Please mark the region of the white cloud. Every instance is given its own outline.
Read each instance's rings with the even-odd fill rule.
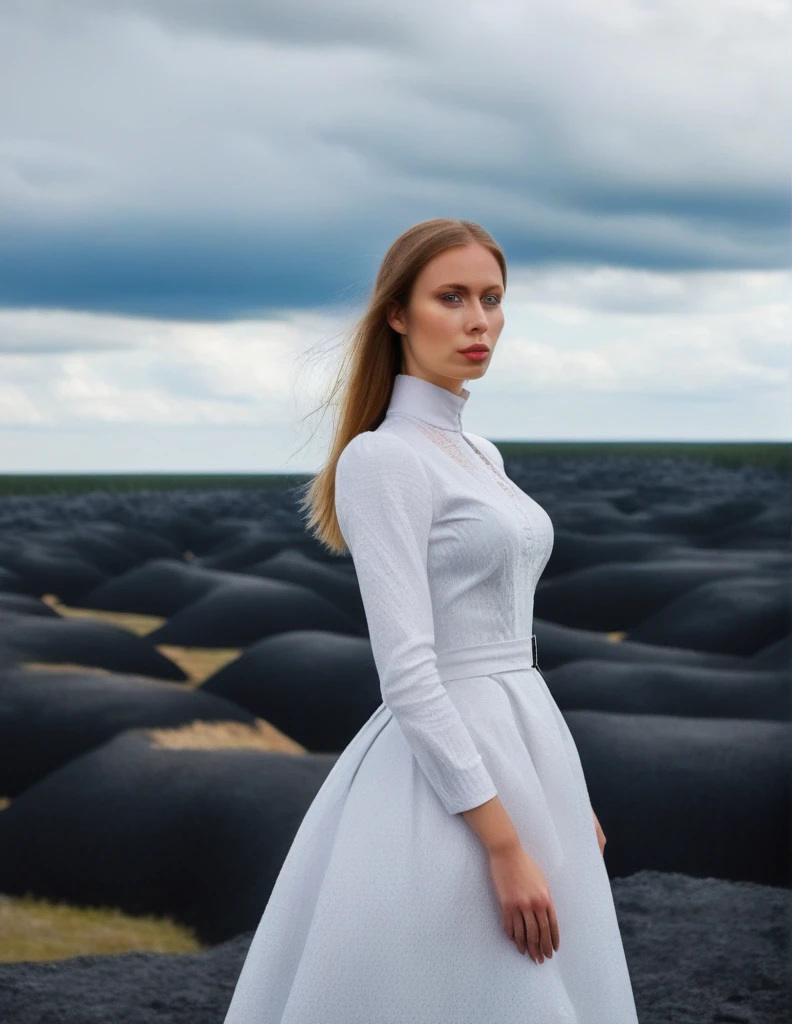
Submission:
[[[304,347],[339,331],[339,323],[318,316],[297,312],[282,321],[245,321],[222,324],[189,323],[50,311],[44,316],[28,311],[4,311],[0,316],[0,332],[18,341],[8,355],[0,345],[0,379],[6,382],[6,390],[0,393],[0,423],[7,425],[35,422],[52,425],[119,423],[138,424],[265,424],[290,415],[284,404],[289,398],[290,381],[295,359]],[[29,336],[34,341],[27,350],[17,343]]]
[[[787,274],[775,273],[673,275],[606,267],[514,272],[506,296],[506,326],[499,340],[478,411],[501,395],[608,393],[616,403],[636,394],[685,396],[692,404],[719,396],[765,390],[769,401],[783,401],[792,384]],[[339,340],[352,321],[297,313],[278,321],[245,321],[222,324],[181,323],[55,312],[46,317],[47,350],[0,355],[0,378],[7,383],[0,395],[0,422],[6,425],[92,426],[98,430],[103,424],[257,426],[289,423],[300,410],[313,409],[302,378],[294,375],[307,348]],[[31,313],[6,311],[1,319],[6,335],[20,337],[30,331]],[[94,353],[78,343],[79,337],[102,341]]]
[[[8,310],[0,309],[0,355],[15,354],[25,355],[85,351],[102,351],[123,350],[139,347],[142,342],[141,324],[129,319],[92,316],[65,309],[61,310],[20,309]]]
[[[0,379],[0,426],[10,425],[23,426],[42,423],[42,416],[40,410],[22,387],[5,382]]]
[[[788,274],[780,273],[671,274],[602,267],[520,272],[507,291],[507,328],[495,354],[494,377],[522,384],[530,391],[605,391],[623,395],[650,392],[705,398],[725,392],[769,388],[781,397],[792,388],[792,354],[789,343],[792,321],[788,300]]]

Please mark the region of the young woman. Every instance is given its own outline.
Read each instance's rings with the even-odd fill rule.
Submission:
[[[575,742],[539,670],[533,624],[533,593],[553,547],[553,527],[546,512],[507,477],[497,447],[462,427],[469,392],[462,384],[485,376],[504,324],[505,257],[491,236],[474,222],[438,219],[418,224],[396,239],[381,264],[368,310],[356,329],[342,376],[343,393],[328,462],[307,490],[308,524],[331,550],[352,553],[384,700],[340,755],[300,825],[247,954],[224,1024],[636,1024],[637,1014],[603,854],[605,839],[593,811]]]

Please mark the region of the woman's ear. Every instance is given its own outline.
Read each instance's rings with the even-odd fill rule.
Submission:
[[[406,334],[406,328],[404,321],[401,305],[396,300],[392,300],[387,304],[386,315],[387,321],[392,328],[400,334]]]

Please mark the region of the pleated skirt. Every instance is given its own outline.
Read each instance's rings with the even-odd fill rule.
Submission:
[[[503,1019],[526,1024],[637,1024],[637,1013],[606,867],[598,845],[586,782],[575,742],[532,655],[530,637],[438,654],[438,671],[473,738],[527,854],[537,862],[547,878],[559,925],[560,949],[539,965],[520,951],[506,933],[486,851],[462,815],[448,813],[420,769],[395,719],[383,703],[377,708],[340,755],[303,818],[248,950],[224,1024],[495,1024]]]

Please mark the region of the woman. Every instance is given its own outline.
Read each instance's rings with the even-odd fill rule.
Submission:
[[[487,231],[468,221],[437,219],[418,224],[395,240],[380,267],[370,305],[353,338],[338,425],[327,464],[307,491],[308,524],[333,551],[352,553],[384,701],[342,752],[300,824],[248,953],[224,1024],[562,1024],[635,1024],[637,1014],[602,851],[605,840],[592,809],[576,745],[538,667],[532,626],[534,590],[553,549],[553,528],[547,513],[507,478],[498,449],[487,439],[463,430],[462,416],[470,395],[462,383],[485,375],[504,324],[505,256]]]

